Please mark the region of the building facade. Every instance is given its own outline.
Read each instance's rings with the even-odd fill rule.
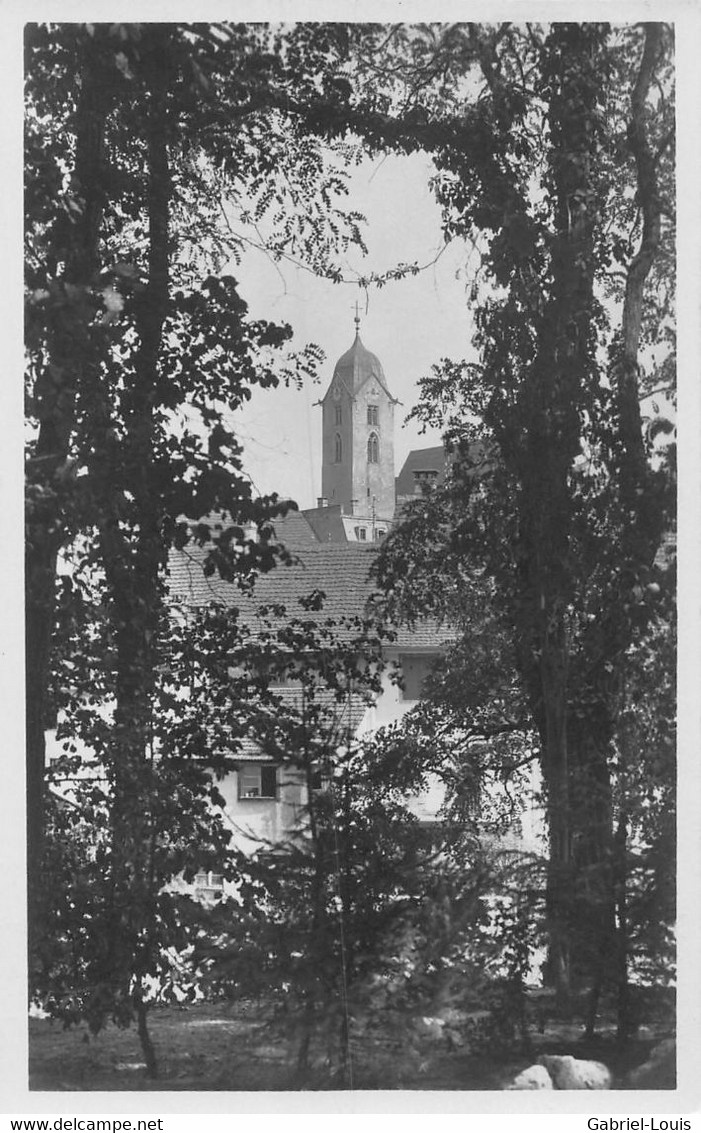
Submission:
[[[196,562],[197,553],[203,557],[206,549],[171,558],[170,583],[172,598],[181,607],[197,608],[213,602],[237,608],[240,622],[254,631],[266,631],[257,611],[263,610],[279,624],[301,616],[321,629],[330,622],[340,628],[371,608],[375,589],[370,570],[378,547],[354,542],[319,541],[301,513],[290,513],[276,524],[276,534],[291,552],[293,561],[258,577],[252,593],[244,595],[234,584],[213,576],[206,578]],[[252,852],[263,843],[282,842],[299,826],[308,805],[308,790],[304,776],[293,762],[277,761],[259,740],[253,737],[237,744],[232,756],[233,770],[217,784],[225,803],[223,814],[238,848]],[[344,742],[399,721],[420,699],[424,680],[451,637],[449,632],[428,621],[413,628],[397,627],[392,640],[382,648],[387,667],[382,677],[380,693],[370,701],[360,695],[339,706],[329,692],[329,719]],[[425,792],[409,801],[410,808],[422,821],[434,821],[443,799],[443,788],[431,779]],[[280,687],[271,686],[275,696],[292,703],[302,694],[293,680]],[[308,606],[307,597],[313,594],[323,596],[319,604]],[[202,895],[208,896],[213,884],[210,877]]]

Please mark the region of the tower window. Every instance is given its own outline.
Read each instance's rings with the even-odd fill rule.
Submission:
[[[337,404],[334,408],[335,420],[335,425],[342,425],[342,406]]]
[[[335,463],[342,463],[342,440],[340,434],[337,433],[335,436],[334,449],[334,459]]]
[[[368,463],[379,463],[379,442],[376,434],[372,433],[368,439],[367,454]]]
[[[378,413],[378,405],[367,405],[367,424],[373,426],[378,426],[379,422]]]

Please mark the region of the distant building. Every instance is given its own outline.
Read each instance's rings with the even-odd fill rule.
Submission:
[[[322,409],[322,494],[315,507],[302,512],[320,543],[377,542],[384,538],[402,505],[428,487],[444,480],[449,460],[443,446],[411,451],[399,475],[395,478],[394,453],[394,407],[398,402],[391,392],[380,360],[364,346],[359,334],[359,320],[357,316],[355,341],[336,363],[330,384],[320,404]]]
[[[359,333],[359,320],[356,315],[356,336],[352,345],[337,362],[327,391],[320,403],[322,410],[322,494],[315,509],[307,509],[304,514],[321,542],[377,542],[388,532],[395,513],[394,438],[394,408],[398,400],[391,394],[380,360],[363,345]]]
[[[376,547],[390,529],[402,504],[445,478],[448,457],[440,446],[410,453],[397,479],[394,464],[394,409],[396,404],[379,359],[362,344],[356,315],[356,336],[349,350],[339,358],[322,401],[322,495],[316,508],[290,513],[274,523],[277,538],[292,552],[293,561],[259,577],[250,596],[216,576],[205,577],[200,562],[206,550],[194,548],[171,557],[169,586],[173,600],[191,609],[215,601],[238,609],[240,620],[255,631],[258,607],[286,611],[281,618],[303,615],[317,620],[354,618],[366,611],[375,587],[369,575]],[[235,770],[217,785],[225,800],[225,815],[241,848],[253,849],[263,840],[272,844],[293,832],[307,806],[307,789],[300,770],[278,763],[253,738],[235,744]],[[397,627],[395,640],[384,648],[385,660],[402,675],[401,685],[385,676],[381,695],[370,705],[358,697],[344,706],[337,719],[339,734],[357,736],[398,720],[421,698],[423,681],[453,634],[430,621],[411,628]],[[444,786],[429,777],[428,789],[411,801],[411,809],[424,821],[434,821],[444,797]],[[322,607],[316,612],[303,606],[300,601],[315,591],[324,595]],[[209,897],[221,879],[209,876],[198,888]],[[274,693],[293,700],[302,694],[292,683]]]
[[[213,601],[237,608],[241,622],[257,633],[259,608],[286,612],[272,614],[281,621],[301,616],[322,626],[330,617],[339,623],[363,613],[370,604],[375,587],[369,575],[376,548],[318,541],[302,516],[291,513],[276,525],[277,535],[293,553],[293,561],[259,577],[250,596],[217,576],[205,577],[198,561],[205,549],[172,556],[170,572],[170,589],[173,600],[183,606],[197,609]],[[217,784],[225,802],[224,815],[240,848],[252,851],[263,841],[271,843],[284,839],[297,827],[307,805],[307,790],[302,773],[296,767],[276,762],[253,737],[231,746],[235,770]],[[336,715],[339,743],[397,721],[419,701],[423,682],[453,634],[430,621],[411,629],[398,627],[395,639],[382,650],[388,665],[381,694],[370,704],[358,695],[339,707],[329,692],[329,710]],[[409,802],[412,810],[423,821],[434,821],[443,799],[444,787],[430,776],[427,790]],[[272,685],[275,695],[294,700],[302,694],[292,681],[280,687]],[[324,596],[320,610],[310,609],[301,601],[314,592]],[[218,875],[197,886],[207,898],[220,880]],[[390,679],[389,670],[396,667],[402,674],[403,687]]]
[[[422,449],[411,450],[396,480],[395,494],[397,511],[401,510],[402,506],[428,490],[444,482],[449,465],[449,457],[443,445]]]

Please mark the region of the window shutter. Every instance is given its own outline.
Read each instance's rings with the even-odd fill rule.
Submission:
[[[262,797],[271,798],[275,798],[277,793],[276,789],[277,785],[276,767],[272,766],[261,766],[261,793]]]

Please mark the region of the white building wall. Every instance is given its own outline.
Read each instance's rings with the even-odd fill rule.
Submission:
[[[307,798],[306,788],[301,771],[280,765],[277,772],[278,781],[277,798],[239,798],[239,772],[233,772],[223,778],[217,785],[225,801],[224,816],[233,833],[237,847],[248,853],[252,853],[270,843],[279,842],[291,833],[302,821]]]
[[[278,769],[278,798],[272,799],[239,797],[238,773],[229,774],[217,786],[226,801],[224,813],[239,848],[251,854],[268,842],[274,842],[285,838],[303,821],[308,792],[301,772],[281,765]],[[421,682],[428,673],[435,656],[427,652],[406,653],[401,654],[402,667],[406,674],[406,688],[402,689],[392,679],[387,669],[382,678],[382,691],[375,704],[368,708],[358,730],[358,736],[371,734],[381,728],[396,723],[416,705]],[[430,776],[427,790],[409,800],[410,809],[422,819],[428,821],[435,819],[444,798],[444,788],[437,776]],[[389,661],[396,661],[399,654],[395,650]]]
[[[370,708],[359,734],[372,732],[399,722],[418,702],[422,684],[436,659],[435,653],[406,651],[394,651],[390,661],[400,661],[404,684],[403,688],[391,679],[390,673],[386,670],[382,678],[382,692],[374,706]],[[426,777],[427,786],[425,790],[406,799],[409,810],[423,821],[434,821],[444,801],[445,788],[438,775],[430,774]]]

